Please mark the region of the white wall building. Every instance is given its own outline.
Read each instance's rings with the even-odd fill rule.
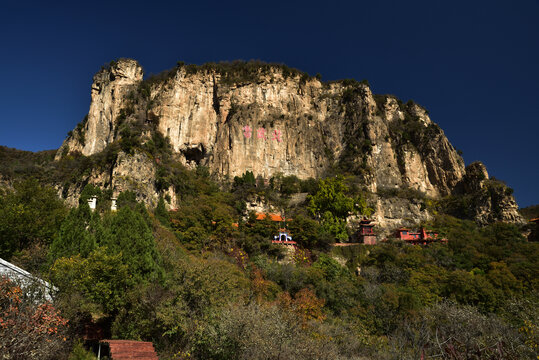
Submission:
[[[0,277],[7,277],[21,287],[23,290],[32,288],[34,291],[38,291],[42,292],[44,299],[48,301],[52,301],[52,296],[50,295],[58,290],[56,288],[47,282],[34,276],[28,272],[0,258]]]

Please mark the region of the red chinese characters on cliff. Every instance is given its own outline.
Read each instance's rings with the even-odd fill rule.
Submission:
[[[271,132],[271,140],[279,142],[279,143],[282,142],[282,134],[281,130],[275,129]],[[256,129],[256,138],[264,140],[268,139],[268,137],[267,132],[265,128],[260,128]],[[253,130],[249,125],[245,125],[242,129],[244,137],[249,140],[253,135]]]
[[[252,129],[247,125],[243,127],[244,137],[247,138],[251,138],[252,133]]]

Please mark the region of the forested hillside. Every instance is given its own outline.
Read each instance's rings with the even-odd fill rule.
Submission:
[[[480,228],[474,222],[445,215],[443,201],[427,202],[437,214],[433,221],[415,225],[430,228],[449,240],[424,246],[406,244],[390,237],[376,245],[332,246],[336,242],[346,242],[357,229],[346,220],[352,215],[367,216],[373,211],[366,194],[351,175],[315,180],[300,180],[293,176],[275,176],[267,183],[258,180],[249,172],[231,182],[217,182],[202,165],[191,171],[176,163],[162,177],[180,190],[179,208],[168,212],[164,196],[153,209],[137,201],[134,192],[124,191],[117,197],[117,211],[111,211],[111,192],[89,184],[84,187],[77,207],[68,208],[58,197],[58,191],[35,179],[18,177],[3,186],[0,201],[0,256],[54,284],[58,288],[53,304],[40,304],[7,279],[0,282],[0,351],[6,359],[89,359],[92,355],[86,350],[99,338],[127,339],[152,341],[162,359],[407,359],[432,358],[461,359],[530,359],[538,357],[539,331],[538,327],[539,243],[528,242],[517,225],[498,222]],[[245,207],[252,199],[264,199],[287,216],[286,227],[299,247],[293,252],[271,240],[285,224],[272,221],[268,215],[262,221]],[[20,153],[1,165],[15,173],[36,174],[35,166],[63,177],[59,166],[46,165],[50,154],[42,153],[43,161],[33,159],[31,167]],[[96,195],[98,207],[92,212],[87,200]]]

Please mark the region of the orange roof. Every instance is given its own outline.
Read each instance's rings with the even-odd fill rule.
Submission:
[[[101,343],[106,343],[110,346],[110,351],[111,359],[116,360],[138,359],[139,360],[158,360],[157,354],[156,354],[152,343],[148,342],[125,340],[102,340]]]
[[[284,217],[283,219],[279,214],[267,214],[270,216],[270,220],[273,221],[279,222],[280,221],[284,221]],[[263,220],[266,218],[266,214],[262,213],[256,213],[256,220]]]
[[[532,222],[539,222],[539,218],[535,218],[533,219],[529,220]]]

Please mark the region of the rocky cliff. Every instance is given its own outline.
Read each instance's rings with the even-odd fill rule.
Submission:
[[[459,183],[453,188],[453,193],[457,195],[446,203],[446,211],[460,217],[475,219],[476,222],[483,225],[497,221],[511,222],[516,223],[524,223],[525,220],[518,211],[518,206],[512,194],[513,190],[507,186],[502,181],[489,177],[486,167],[480,162],[474,162],[466,167],[465,171],[465,175]]]
[[[351,80],[325,82],[285,66],[255,63],[210,64],[199,66],[181,64],[169,72],[144,80],[142,68],[135,60],[124,59],[112,63],[94,76],[90,109],[87,117],[67,139],[57,153],[56,160],[78,151],[86,156],[102,152],[108,145],[132,139],[134,128],[141,143],[150,141],[152,132],[158,132],[168,139],[178,160],[188,166],[204,165],[214,174],[222,178],[231,178],[250,171],[266,180],[278,173],[305,178],[323,176],[338,171],[348,172],[361,178],[365,188],[373,193],[412,189],[433,199],[448,195],[465,179],[464,162],[438,126],[432,122],[426,110],[412,102],[404,104],[392,96],[373,95],[368,84]],[[104,185],[114,187],[120,177],[122,185],[130,175],[115,167],[130,168],[125,154],[110,171]],[[152,188],[151,180],[156,175],[149,170],[146,197],[156,199],[157,190]],[[378,199],[376,206],[379,214],[396,213],[388,209],[387,200]],[[140,164],[146,155],[139,154],[131,156]],[[131,168],[133,180],[141,169]],[[413,220],[426,220],[428,213]],[[173,195],[175,189],[164,189]]]

